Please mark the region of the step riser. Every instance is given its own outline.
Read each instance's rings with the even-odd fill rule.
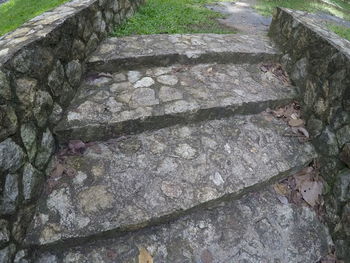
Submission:
[[[236,115],[244,115],[257,114],[262,112],[268,108],[276,108],[279,106],[286,105],[297,98],[292,97],[290,98],[258,102],[244,103],[238,106],[218,107],[215,108],[201,109],[195,112],[186,112],[172,115],[166,114],[159,116],[153,116],[142,119],[130,120],[122,122],[97,125],[88,125],[66,130],[55,130],[55,133],[60,143],[65,143],[71,140],[76,140],[78,139],[86,142],[93,141],[100,141],[127,135],[140,133],[149,130],[154,130],[180,124],[188,124],[203,121],[227,118]]]
[[[237,53],[227,52],[211,52],[207,53],[202,53],[190,55],[180,54],[172,53],[174,54],[167,54],[146,56],[139,56],[124,58],[114,59],[106,61],[87,62],[87,72],[108,72],[112,73],[124,69],[136,69],[140,67],[165,66],[169,66],[177,63],[190,65],[204,63],[218,63],[223,64],[227,63],[236,64],[255,64],[263,62],[275,61],[279,61],[282,55],[275,53],[243,53],[235,52]]]

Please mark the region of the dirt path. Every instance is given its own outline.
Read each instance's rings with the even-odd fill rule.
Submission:
[[[227,15],[227,17],[223,19],[219,19],[219,22],[229,27],[235,28],[239,33],[248,34],[261,34],[265,35],[267,33],[269,26],[271,22],[271,17],[265,17],[257,13],[257,12],[253,7],[256,2],[255,0],[241,0],[237,2],[219,2],[215,4],[210,5],[206,6],[210,9],[221,13]]]

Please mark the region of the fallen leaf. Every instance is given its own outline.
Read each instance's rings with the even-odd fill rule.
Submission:
[[[307,203],[313,207],[317,204],[319,203],[320,197],[322,194],[323,185],[321,182],[317,181],[304,181],[301,185],[300,189],[299,189],[301,194],[303,198]]]
[[[310,138],[309,132],[303,127],[292,127],[292,131],[297,134],[301,134],[302,135],[306,138]]]
[[[214,260],[212,253],[207,249],[205,249],[201,254],[201,262],[204,263],[212,263]]]
[[[288,189],[287,185],[280,183],[276,183],[278,184],[274,184],[273,187],[276,193],[282,196],[284,196],[288,195],[289,192]]]
[[[51,177],[54,178],[58,178],[62,176],[64,172],[65,168],[64,167],[61,163],[57,163],[52,173],[51,172]]]
[[[301,119],[290,119],[288,123],[290,126],[294,127],[298,127],[304,125],[304,121]]]
[[[142,248],[140,249],[139,250],[138,263],[153,263],[153,259],[149,252],[144,248]]]

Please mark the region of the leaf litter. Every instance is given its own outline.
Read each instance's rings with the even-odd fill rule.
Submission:
[[[285,106],[281,107],[280,107],[275,110],[267,109],[265,113],[270,114],[274,117],[280,119],[281,119],[285,122],[291,127],[291,132],[293,133],[286,133],[285,136],[292,137],[296,137],[298,138],[300,142],[305,142],[309,140],[310,139],[310,135],[306,128],[305,127],[305,122],[301,117],[301,108],[299,103],[295,101]],[[264,117],[268,119],[266,120],[271,120],[271,117],[267,116]]]
[[[324,202],[322,196],[323,186],[324,182],[319,173],[319,166],[315,160],[311,165],[306,167],[300,171],[278,183],[274,184],[273,187],[275,191],[278,195],[278,199],[284,204],[291,203],[295,204],[300,205],[306,204],[314,209],[320,216],[323,212],[323,206]]]

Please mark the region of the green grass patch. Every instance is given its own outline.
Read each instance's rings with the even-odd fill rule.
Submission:
[[[10,1],[0,5],[0,36],[15,29],[20,26],[27,21],[35,17],[44,12],[62,4],[70,0],[10,0]]]
[[[258,12],[266,16],[271,16],[272,13],[275,7],[282,7],[310,12],[312,13],[320,11],[332,14],[339,17],[343,19],[350,20],[350,4],[346,2],[339,0],[280,0],[259,0],[255,7]]]
[[[344,38],[350,41],[350,28],[337,25],[332,24],[328,24],[328,28],[343,38]]]
[[[145,5],[142,6],[136,14],[123,24],[117,27],[112,36],[121,36],[145,34],[161,34],[165,33],[169,34],[182,33],[217,33],[222,34],[229,33],[233,33],[233,30],[220,24],[216,19],[223,17],[223,15],[205,8],[204,4],[215,2],[215,0],[148,0]]]

